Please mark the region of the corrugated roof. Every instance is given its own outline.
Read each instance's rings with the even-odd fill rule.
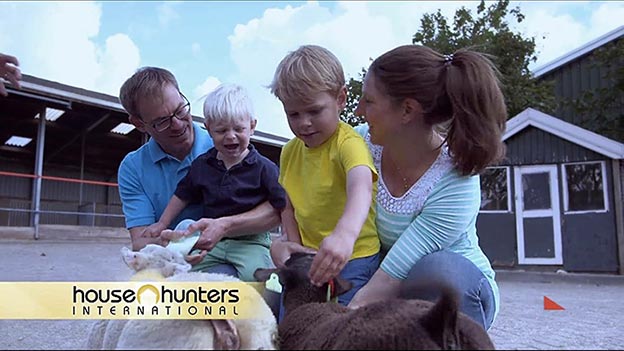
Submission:
[[[22,92],[28,92],[43,96],[59,99],[84,103],[90,105],[114,110],[125,113],[125,111],[118,98],[118,97],[105,94],[52,81],[30,75],[23,74],[22,82],[20,82],[22,89],[18,90],[11,87],[10,83],[6,85],[9,91],[18,95]],[[255,141],[270,145],[281,147],[290,139],[270,133],[257,130],[251,139]],[[193,119],[197,121],[203,121],[203,117],[194,116]]]
[[[600,47],[611,41],[623,36],[624,36],[624,25],[619,27],[565,54],[548,63],[533,70],[533,76],[536,78],[549,72],[555,69]]]

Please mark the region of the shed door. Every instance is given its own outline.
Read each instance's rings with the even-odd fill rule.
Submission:
[[[556,165],[542,165],[538,166],[531,166],[515,167],[515,193],[518,260],[519,264],[533,264],[556,265],[562,263],[561,229],[557,169]]]

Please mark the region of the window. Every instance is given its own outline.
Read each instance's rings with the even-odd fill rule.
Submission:
[[[511,212],[511,206],[509,192],[510,187],[509,172],[509,167],[491,167],[486,169],[480,177],[481,187],[481,212]]]
[[[562,165],[564,182],[564,211],[572,213],[593,212],[603,212],[608,209],[607,204],[605,170],[605,164],[602,160],[601,162],[594,162],[572,163]]]

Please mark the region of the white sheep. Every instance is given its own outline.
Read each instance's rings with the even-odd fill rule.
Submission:
[[[86,347],[93,350],[104,349],[219,349],[215,345],[214,330],[209,320],[184,319],[164,319],[150,320],[132,319],[130,320],[103,320],[97,321],[92,325]],[[274,315],[259,293],[251,287],[247,291],[258,308],[258,314],[252,319],[235,319],[231,320],[236,328],[240,342],[240,349],[276,349],[277,337],[277,323]],[[208,282],[240,282],[238,278],[223,274],[196,272],[179,273],[170,277],[165,281]]]
[[[265,281],[273,274],[277,274],[283,289],[283,302],[286,313],[279,325],[280,349],[305,349],[322,350],[345,349],[361,350],[372,349],[380,350],[401,349],[425,350],[440,349],[494,349],[494,345],[485,330],[477,323],[459,311],[457,294],[445,286],[427,285],[426,288],[440,288],[441,296],[437,303],[408,298],[416,287],[403,284],[402,293],[406,299],[393,299],[370,304],[354,310],[336,303],[327,303],[328,299],[348,291],[352,284],[340,278],[335,278],[333,292],[326,283],[322,288],[311,284],[308,276],[313,255],[296,253],[286,263],[286,267],[281,269],[258,269],[255,274],[256,280]]]
[[[232,348],[253,349],[276,349],[277,324],[274,314],[259,293],[251,287],[248,291],[254,305],[258,307],[258,315],[252,319],[214,320],[181,320],[177,319],[149,320],[98,320],[92,324],[87,343],[87,349],[228,349]],[[158,245],[148,245],[140,251],[134,252],[124,246],[121,250],[123,261],[136,272],[134,280],[141,276],[158,280],[186,282],[241,282],[238,278],[223,274],[196,272],[188,272],[191,267],[181,254]],[[215,339],[215,329],[218,325],[223,334]]]
[[[150,270],[157,271],[165,277],[187,272],[191,269],[191,265],[187,262],[181,253],[156,244],[149,244],[138,251],[133,251],[125,246],[121,248],[122,259],[128,266],[136,272]]]

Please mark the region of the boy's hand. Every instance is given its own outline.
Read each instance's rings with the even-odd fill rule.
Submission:
[[[226,232],[226,228],[219,219],[203,218],[188,226],[185,235],[189,235],[196,231],[200,231],[201,235],[194,248],[201,249],[209,251],[213,249],[219,241],[225,237]]]
[[[185,258],[186,261],[193,266],[201,262],[204,258],[208,252],[207,250],[201,250],[201,252],[197,254],[194,254],[186,255]]]
[[[297,252],[316,254],[317,251],[311,248],[307,247],[295,242],[276,239],[271,243],[270,251],[271,257],[273,261],[277,268],[283,268],[285,263],[291,255]]]
[[[354,241],[347,236],[332,233],[322,241],[318,252],[314,258],[310,270],[310,279],[313,285],[320,286],[339,275],[351,256],[353,252]]]
[[[167,228],[165,225],[160,222],[157,222],[145,228],[141,235],[143,237],[158,237],[162,234],[160,233]]]

